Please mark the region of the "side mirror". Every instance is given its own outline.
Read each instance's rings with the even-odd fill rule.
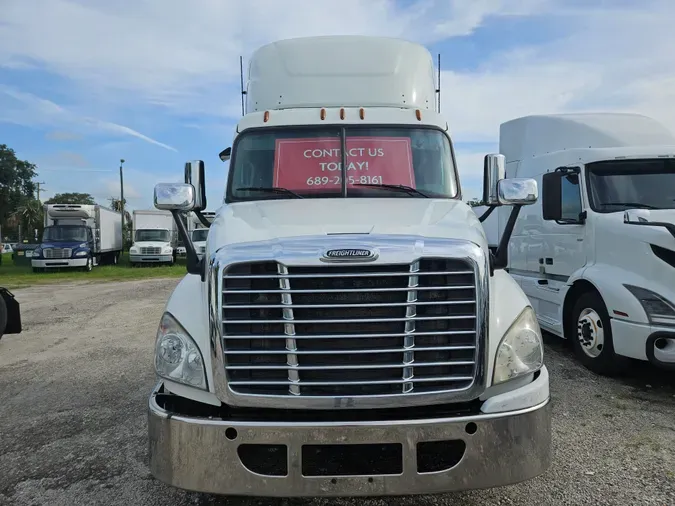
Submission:
[[[560,221],[562,218],[562,179],[565,174],[561,171],[554,171],[543,175],[542,180],[542,213],[544,221]]]
[[[230,160],[232,148],[230,147],[229,147],[220,152],[219,157],[223,162]]]
[[[195,205],[195,189],[191,184],[173,183],[159,183],[155,186],[154,193],[154,205],[157,209],[173,211],[189,211],[193,209]]]
[[[538,188],[536,180],[527,178],[514,178],[510,179],[503,179],[497,182],[497,190],[498,201],[500,205],[530,205],[535,203],[538,198]]]
[[[628,224],[645,223],[650,223],[650,211],[647,209],[631,209],[624,212],[624,223]]]
[[[207,204],[206,199],[204,162],[200,160],[185,163],[185,183],[193,186],[194,190],[194,204],[191,210],[198,211],[204,210]]]
[[[505,178],[505,156],[500,154],[489,154],[484,157],[484,175],[483,196],[483,200],[482,204],[490,206],[500,205],[498,194],[498,182]]]

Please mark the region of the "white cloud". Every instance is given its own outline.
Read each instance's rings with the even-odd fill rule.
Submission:
[[[178,151],[173,147],[158,141],[126,126],[90,117],[78,115],[63,107],[49,100],[6,86],[0,85],[0,121],[29,126],[61,126],[68,125],[73,129],[88,133],[92,131],[104,132],[116,136],[131,136],[171,151]]]

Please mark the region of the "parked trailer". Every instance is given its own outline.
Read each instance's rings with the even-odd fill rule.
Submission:
[[[94,266],[102,264],[117,264],[122,250],[122,214],[99,205],[59,204],[45,204],[44,209],[44,228],[41,244],[32,252],[31,263],[34,271],[58,268],[82,268],[90,272]]]
[[[535,178],[542,187],[541,203],[522,210],[510,238],[508,269],[527,295],[543,328],[558,336],[570,339],[580,361],[593,371],[609,375],[621,370],[627,365],[626,357],[648,361],[660,367],[675,370],[675,136],[652,118],[635,114],[598,113],[541,115],[521,117],[502,124],[500,130],[500,152],[506,156],[506,178]],[[494,229],[492,241],[498,244],[508,221],[508,207],[502,207],[483,222],[488,237]],[[484,209],[474,210],[479,216]]]
[[[142,263],[165,263],[171,265],[175,262],[177,254],[176,248],[177,244],[176,226],[170,212],[153,209],[151,210],[133,210],[133,235],[134,241],[130,251],[130,261],[131,265]]]
[[[199,259],[178,213],[206,209],[203,161],[187,164],[185,184],[168,183],[155,186],[155,206],[173,211],[187,246],[187,273],[170,296],[157,333],[154,366],[160,380],[149,397],[150,471],[169,485],[197,491],[229,495],[284,496],[357,496],[423,494],[510,484],[535,477],[549,468],[551,439],[549,383],[539,325],[524,292],[504,269],[501,253],[491,257],[481,224],[462,199],[446,118],[434,110],[436,96],[432,55],[422,46],[397,39],[334,36],[287,40],[264,46],[253,54],[246,79],[247,112],[238,124],[232,148],[221,152],[221,159],[231,158],[225,201],[210,225],[204,258]],[[528,205],[538,198],[534,180],[497,180],[490,175],[484,184],[500,198],[490,204]],[[504,157],[486,155],[492,174],[503,173]]]

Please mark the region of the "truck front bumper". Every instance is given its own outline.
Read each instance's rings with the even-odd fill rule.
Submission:
[[[657,367],[669,370],[675,370],[675,327],[659,327],[643,323],[628,322],[615,318],[612,321],[612,329],[614,349],[617,354],[640,360],[647,360]]]
[[[47,269],[51,268],[76,267],[81,268],[87,265],[87,257],[74,257],[76,258],[62,259],[32,259],[31,262],[32,267],[36,268]]]
[[[129,259],[131,263],[169,263],[173,261],[173,257],[170,253],[169,255],[130,255]]]
[[[159,480],[182,489],[223,495],[293,497],[405,495],[437,493],[508,485],[538,476],[549,467],[551,459],[551,407],[549,399],[529,408],[516,411],[436,419],[333,422],[277,422],[266,417],[250,420],[192,416],[165,409],[163,383],[159,382],[149,399],[149,443],[151,472]],[[342,458],[352,461],[347,464],[358,472],[336,471],[335,462]],[[365,456],[369,452],[375,454],[374,460]]]

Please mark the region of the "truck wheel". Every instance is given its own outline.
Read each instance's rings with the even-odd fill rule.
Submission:
[[[84,268],[85,271],[88,272],[92,271],[93,267],[93,258],[90,256],[88,256],[86,265]]]
[[[2,338],[6,327],[8,316],[6,304],[3,297],[0,295],[0,338]]]
[[[598,293],[592,292],[585,292],[578,298],[572,313],[572,320],[569,325],[572,335],[570,336],[576,356],[585,367],[600,375],[614,375],[618,373],[627,365],[628,358],[617,355],[614,350],[610,318],[604,302]]]
[[[118,263],[118,254],[116,253],[112,253],[111,260],[111,264],[113,265],[117,265]]]

